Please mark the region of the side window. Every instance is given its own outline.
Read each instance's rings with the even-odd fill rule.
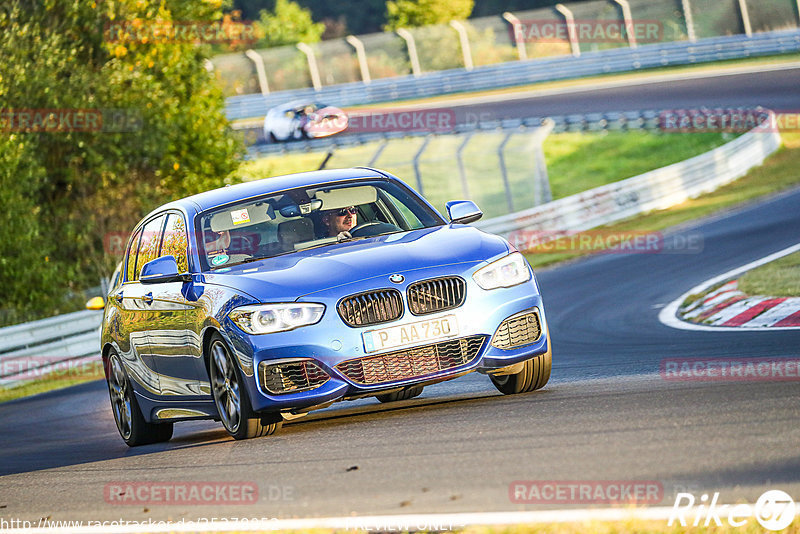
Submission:
[[[405,220],[407,230],[423,228],[425,225],[420,220],[404,203],[388,192],[384,191],[384,195],[391,203]]]
[[[135,272],[137,253],[141,236],[141,229],[131,238],[126,258],[125,281],[131,281],[136,279]]]
[[[179,273],[184,273],[188,271],[188,260],[187,255],[188,241],[185,224],[183,218],[180,214],[169,213],[162,242],[160,256],[172,255],[176,259]]]
[[[166,216],[163,215],[152,220],[145,225],[142,232],[142,236],[139,247],[137,257],[134,280],[138,280],[142,267],[150,261],[159,257],[159,250],[161,241],[163,226]]]

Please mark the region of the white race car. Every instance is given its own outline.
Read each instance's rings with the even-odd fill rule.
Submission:
[[[317,138],[330,136],[345,130],[348,125],[348,116],[340,109],[336,107],[305,100],[297,100],[270,109],[265,117],[264,126],[264,137],[269,142],[273,142]]]

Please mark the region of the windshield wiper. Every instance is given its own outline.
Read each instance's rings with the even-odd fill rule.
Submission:
[[[266,256],[258,257],[260,256],[256,256],[248,258],[236,263],[237,264],[243,264],[258,261],[272,257],[273,256]]]
[[[331,241],[317,244],[307,247],[282,252],[268,256],[256,256],[248,258],[238,262],[224,265],[226,267],[249,263],[262,260],[302,251],[309,250],[342,243],[362,240],[374,237],[402,232],[403,230],[399,231],[385,232],[373,235],[366,236],[348,237],[344,236],[336,241]]]
[[[338,242],[327,242],[325,243],[320,243],[315,245],[294,250],[290,250],[277,253],[272,255],[266,256],[256,256],[248,258],[233,264],[228,264],[225,266],[230,266],[235,265],[244,264],[271,258],[280,256],[304,250],[308,250],[325,246],[335,244]]]

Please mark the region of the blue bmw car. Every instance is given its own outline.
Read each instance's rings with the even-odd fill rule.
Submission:
[[[501,393],[512,394],[537,390],[548,382],[551,366],[551,348],[542,300],[533,272],[524,257],[505,240],[468,225],[483,215],[472,201],[448,202],[448,221],[402,181],[388,173],[367,167],[302,173],[229,186],[166,204],[146,216],[132,231],[117,284],[110,290],[102,327],[102,355],[115,422],[124,441],[131,446],[170,440],[176,420],[217,419],[236,440],[272,434],[286,421],[339,401],[373,396],[384,403],[417,397],[425,386],[476,371],[487,375]]]

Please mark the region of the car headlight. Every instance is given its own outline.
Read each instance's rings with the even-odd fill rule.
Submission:
[[[504,257],[489,264],[476,271],[473,275],[473,279],[482,289],[489,290],[504,287],[509,287],[520,284],[531,279],[531,272],[524,257],[518,252],[514,252]]]
[[[249,305],[237,308],[230,312],[229,316],[241,329],[250,334],[264,334],[290,330],[300,327],[315,324],[322,318],[325,308],[324,304],[310,303],[281,303],[277,304]]]

